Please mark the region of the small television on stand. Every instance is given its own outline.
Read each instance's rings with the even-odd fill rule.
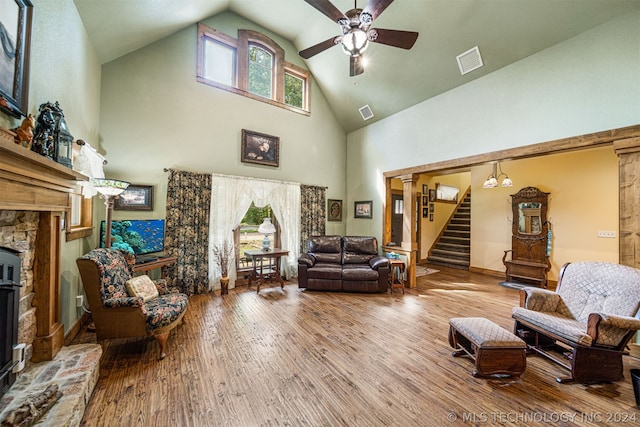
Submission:
[[[136,255],[137,262],[151,261],[157,259],[160,254],[164,249],[164,242],[165,220],[161,219],[153,219],[149,220],[112,220],[111,245],[112,248],[126,250]],[[100,247],[106,247],[104,242],[106,225],[105,221],[101,221],[100,232]]]

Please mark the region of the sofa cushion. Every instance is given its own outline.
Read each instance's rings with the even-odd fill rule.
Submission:
[[[339,265],[342,263],[342,253],[314,253],[313,256],[317,263],[327,263]]]
[[[517,320],[527,323],[539,329],[548,331],[569,341],[581,345],[588,346],[592,346],[592,337],[586,333],[587,327],[586,323],[582,323],[573,319],[565,317],[561,314],[548,312],[540,312],[527,309],[520,307],[514,307],[512,310],[512,317]]]
[[[632,301],[640,301],[640,271],[632,267],[611,263],[586,261],[570,263],[566,266],[559,283],[557,292],[565,303],[556,310],[562,315],[586,324],[589,314],[595,312],[603,312],[623,316],[634,316],[638,310],[638,303],[628,303]]]
[[[307,243],[307,252],[316,253],[332,253],[341,254],[342,251],[341,244],[342,239],[341,236],[311,236]]]
[[[307,269],[307,274],[308,278],[338,280],[342,279],[342,268],[340,264],[316,263],[314,267]]]
[[[377,240],[375,237],[361,236],[345,236],[343,239],[343,264],[367,264],[373,257],[378,256],[378,251]]]
[[[175,321],[185,312],[188,301],[187,295],[182,293],[170,293],[165,295],[161,295],[143,304],[143,313],[147,316],[146,321],[146,329],[149,334],[155,330],[169,325]]]
[[[343,280],[348,281],[378,281],[378,272],[370,268],[369,264],[349,264],[343,266],[342,272],[342,276]]]

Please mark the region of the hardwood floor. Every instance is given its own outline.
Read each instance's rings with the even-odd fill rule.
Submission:
[[[294,285],[263,287],[259,294],[243,285],[222,297],[219,292],[191,297],[184,323],[170,334],[165,361],[156,361],[158,348],[153,338],[105,341],[100,378],[84,416],[83,426],[125,426],[142,425],[165,426],[338,426],[557,425],[617,425],[640,422],[629,377],[629,368],[640,368],[640,360],[625,356],[625,379],[616,383],[588,386],[577,384],[558,384],[554,379],[565,371],[543,358],[530,356],[522,379],[478,379],[471,376],[472,360],[452,357],[447,338],[449,317],[482,316],[512,330],[511,308],[518,304],[518,291],[498,285],[499,278],[434,266],[442,271],[418,278],[418,287],[403,293],[366,295],[360,294],[304,292]],[[74,342],[95,342],[95,335],[83,331]]]

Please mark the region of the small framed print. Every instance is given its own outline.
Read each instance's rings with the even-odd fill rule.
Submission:
[[[429,221],[432,222],[434,221],[434,214],[429,214]]]
[[[430,213],[434,213],[435,204],[433,203],[432,202],[429,206],[429,211]]]
[[[149,211],[153,210],[153,186],[149,185],[129,185],[125,191],[118,197],[114,200],[114,210],[136,210]]]
[[[327,209],[328,213],[327,217],[328,221],[342,221],[342,200],[332,199],[328,199],[328,205]]]
[[[429,195],[429,201],[431,202],[435,202],[437,194],[435,189],[430,189],[428,193]]]
[[[354,218],[368,218],[368,219],[372,218],[372,201],[355,201],[354,204]]]
[[[423,207],[422,212],[422,216],[423,218],[427,218],[428,216],[428,209],[427,207]]]
[[[422,198],[422,202],[423,206],[426,206],[428,203],[428,197],[427,195],[423,195]]]
[[[423,184],[422,187],[422,193],[423,195],[427,195],[428,191],[428,186],[427,184]]]

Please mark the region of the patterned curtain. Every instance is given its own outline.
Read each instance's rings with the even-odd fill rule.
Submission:
[[[166,275],[168,281],[188,295],[204,293],[209,291],[208,273],[209,251],[209,226],[212,174],[195,173],[170,169],[168,181],[166,215],[165,250],[169,256],[177,256],[177,263],[167,268]]]
[[[301,184],[300,188],[301,194],[301,206],[300,253],[306,253],[306,242],[310,236],[325,234],[326,216],[326,187],[305,185]]]

